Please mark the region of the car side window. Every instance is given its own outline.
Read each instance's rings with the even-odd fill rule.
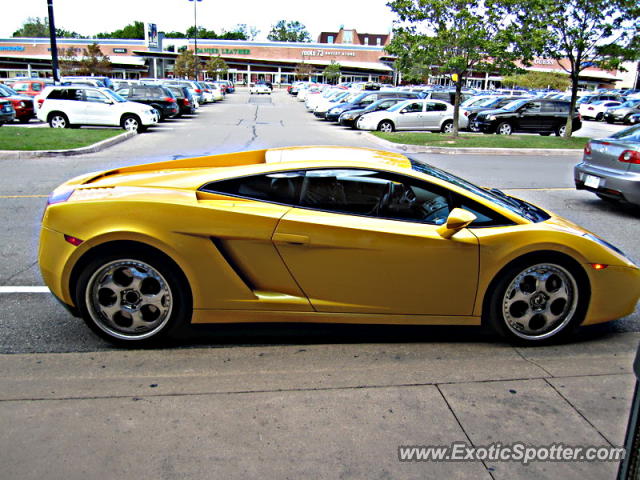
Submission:
[[[147,89],[144,87],[139,86],[141,87],[133,87],[131,91],[131,96],[134,97],[145,97],[147,93]]]
[[[411,113],[422,112],[423,110],[423,103],[410,103],[402,109],[402,112],[407,113]]]
[[[85,97],[87,102],[102,103],[107,103],[108,100],[106,96],[102,93],[96,90],[91,90],[89,89],[85,91]]]
[[[540,113],[541,109],[541,103],[539,102],[529,102],[524,105],[524,106],[522,110],[523,112],[532,113]]]
[[[280,172],[261,175],[257,175],[213,182],[201,187],[200,190],[205,192],[226,194],[228,195],[290,205],[297,205],[304,176],[304,172],[292,171],[294,172]]]
[[[436,102],[429,102],[427,103],[426,104],[426,111],[446,111],[447,108],[445,104]]]

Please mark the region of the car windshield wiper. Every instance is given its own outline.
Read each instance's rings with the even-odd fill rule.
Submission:
[[[517,208],[526,214],[524,216],[530,219],[535,220],[537,217],[535,210],[526,202],[515,198],[508,195],[499,189],[495,188],[488,189],[488,191],[501,198],[508,202],[511,205]]]

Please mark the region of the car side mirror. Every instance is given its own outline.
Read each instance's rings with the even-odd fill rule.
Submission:
[[[450,213],[445,224],[441,225],[437,230],[438,234],[444,238],[449,239],[459,231],[471,224],[477,217],[473,213],[461,208],[455,208]]]

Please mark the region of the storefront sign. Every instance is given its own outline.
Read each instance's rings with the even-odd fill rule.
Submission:
[[[355,52],[344,51],[336,50],[307,50],[301,52],[301,56],[321,56],[319,57],[328,56],[356,56]]]
[[[556,63],[556,61],[552,59],[536,59],[532,62],[535,64],[540,65],[555,65]]]
[[[26,47],[22,46],[0,46],[0,51],[24,51]]]
[[[127,49],[125,48],[113,48],[113,52],[116,53],[127,53]]]
[[[252,50],[248,49],[244,49],[214,48],[198,48],[197,53],[223,54],[226,55],[250,55]]]

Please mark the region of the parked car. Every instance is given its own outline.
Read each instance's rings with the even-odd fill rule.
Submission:
[[[386,110],[398,103],[406,101],[406,98],[383,98],[368,105],[364,108],[349,110],[342,113],[339,118],[340,125],[356,128],[357,120],[363,115],[368,113]]]
[[[201,82],[203,86],[211,97],[212,102],[216,102],[224,100],[225,94],[225,89],[226,87],[222,84],[214,82]]]
[[[579,105],[579,111],[583,119],[593,119],[597,121],[603,121],[605,113],[609,108],[613,108],[621,105],[623,103],[620,101],[606,100],[601,100],[590,103],[583,103]]]
[[[227,80],[220,80],[213,82],[221,85],[224,86],[224,92],[227,93],[234,93],[235,91],[235,87],[233,83],[231,81]]]
[[[606,138],[590,140],[585,147],[582,161],[574,169],[574,180],[577,189],[585,189],[594,193],[603,200],[619,202],[626,202],[640,206],[640,125],[636,125],[618,132]]]
[[[343,103],[327,110],[324,117],[327,121],[338,121],[341,114],[346,111],[356,109],[363,109],[380,99],[387,98],[419,99],[419,94],[411,92],[395,91],[381,91],[379,90],[374,92],[366,91],[357,95],[354,99],[349,102]]]
[[[621,101],[621,97],[616,94],[607,93],[605,94],[585,95],[578,98],[577,102],[579,105],[586,104],[590,104],[606,100],[617,101]]]
[[[136,102],[151,106],[158,112],[159,120],[162,121],[178,114],[179,110],[176,98],[170,89],[161,85],[134,85],[117,90],[118,95],[129,101]]]
[[[15,118],[15,110],[13,107],[12,102],[5,100],[0,99],[0,127],[5,123],[12,123]]]
[[[176,99],[179,111],[176,117],[178,117],[184,114],[193,114],[197,111],[194,103],[194,99],[189,88],[183,86],[177,85],[167,85],[166,87],[172,92]]]
[[[515,132],[536,133],[547,135],[554,133],[559,136],[565,135],[566,124],[570,109],[570,103],[558,100],[542,99],[519,99],[512,102],[499,109],[480,112],[476,117],[474,127],[485,133],[496,133],[506,135],[510,135]],[[579,130],[582,125],[580,115],[577,110],[572,113],[572,125],[573,131]]]
[[[537,345],[567,337],[579,325],[610,321],[633,313],[640,294],[640,268],[613,246],[571,222],[498,190],[481,188],[451,174],[401,154],[369,149],[334,147],[290,147],[181,159],[89,173],[64,183],[50,195],[42,220],[38,261],[44,282],[73,315],[81,316],[91,330],[110,342],[135,347],[161,340],[191,324],[227,322],[330,322],[486,325],[513,342]]]
[[[110,89],[114,90],[114,84],[111,78],[104,76],[66,76],[61,79],[62,83],[66,82],[70,82],[74,84],[89,84],[94,86],[103,86]],[[101,83],[97,85],[90,83],[96,81]]]
[[[28,123],[30,119],[35,117],[34,102],[32,97],[25,95],[21,95],[11,88],[5,85],[0,84],[0,100],[6,100],[11,102],[14,110],[15,110],[15,118],[21,123]]]
[[[190,80],[170,80],[168,81],[163,81],[164,84],[180,85],[185,86],[191,89],[192,95],[196,98],[198,105],[203,104],[204,102],[204,93],[201,83]]]
[[[78,86],[56,86],[46,88],[38,102],[42,101],[38,111],[38,118],[43,121],[48,122],[52,128],[66,128],[84,126],[119,126],[127,130],[142,132],[158,122],[158,115],[155,109],[147,105],[135,102],[128,101],[109,89]]]
[[[34,97],[40,94],[44,89],[48,85],[52,84],[52,82],[43,80],[31,79],[26,79],[11,83],[10,87],[20,94],[29,96]]]
[[[478,132],[479,128],[475,123],[475,119],[478,114],[483,111],[499,109],[515,100],[516,100],[522,97],[504,96],[492,96],[490,97],[485,97],[482,101],[476,102],[470,106],[461,106],[460,110],[460,114],[465,116],[468,120],[469,129],[474,132]]]
[[[610,108],[604,113],[604,120],[608,123],[621,123],[626,124],[630,123],[630,117],[635,114],[640,113],[640,99],[633,100],[627,100],[619,106]]]
[[[384,132],[392,132],[396,130],[420,130],[439,131],[447,133],[453,132],[453,105],[439,100],[408,100],[397,104],[384,111],[373,112],[362,115],[357,121],[357,128],[363,130],[378,130]],[[467,119],[463,116],[459,117],[459,128],[467,128]]]
[[[265,84],[254,84],[249,87],[249,93],[252,94],[271,94],[271,89]]]

